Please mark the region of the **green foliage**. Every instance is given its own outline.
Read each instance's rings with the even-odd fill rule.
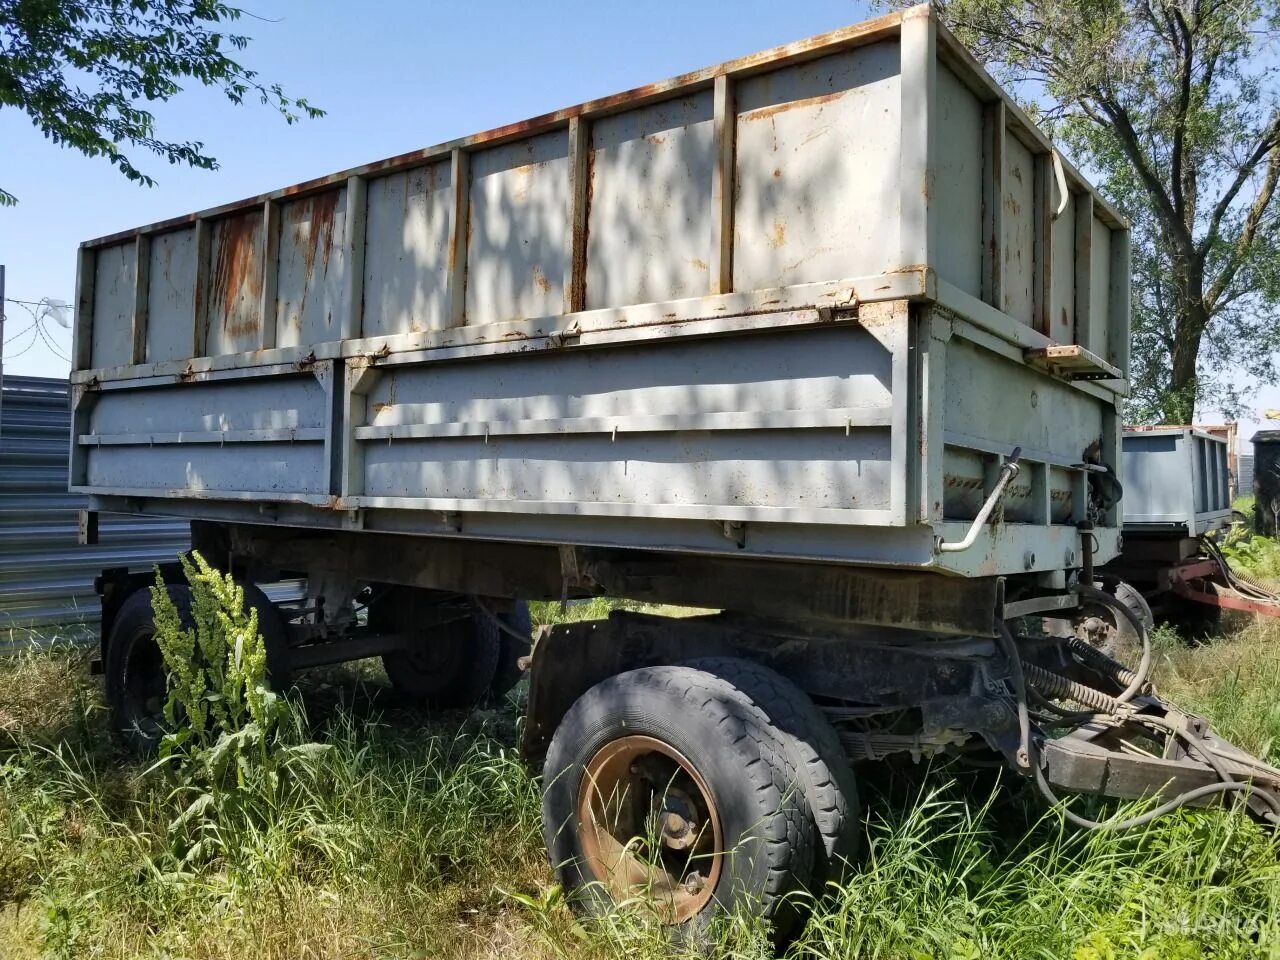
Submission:
[[[181,558],[182,568],[191,590],[191,627],[186,627],[157,568],[151,591],[157,638],[169,676],[168,695],[164,710],[168,723],[177,727],[167,740],[171,747],[191,742],[203,748],[215,737],[230,738],[252,728],[255,740],[264,743],[271,738],[281,717],[288,712],[268,686],[266,645],[259,631],[257,610],[244,611],[244,591],[232,576],[214,569],[197,551]]]
[[[1280,543],[1270,537],[1246,533],[1240,536],[1226,538],[1220,548],[1234,569],[1238,568],[1253,576],[1270,579],[1280,578]]]
[[[213,170],[218,164],[199,141],[168,141],[157,136],[153,115],[144,105],[171,100],[188,80],[218,90],[235,105],[251,97],[278,111],[288,123],[324,114],[305,100],[288,97],[279,84],[268,83],[236,59],[249,43],[249,37],[227,30],[244,15],[243,9],[213,0],[141,0],[102,3],[85,0],[0,0],[0,107],[21,110],[50,141],[94,157],[105,157],[131,180],[149,186],[155,184],[124,151],[129,146],[149,151],[172,163]],[[17,202],[12,195],[0,189],[0,206]]]
[[[1230,414],[1240,407],[1240,395],[1218,372],[1237,365],[1259,380],[1275,375],[1273,353],[1280,342],[1280,222],[1275,191],[1280,177],[1280,86],[1272,50],[1280,27],[1280,8],[1269,0],[942,0],[936,5],[962,41],[1023,99],[1087,169],[1101,174],[1103,189],[1132,222],[1133,290],[1132,398],[1126,415],[1135,420],[1191,424],[1198,404],[1212,403]]]

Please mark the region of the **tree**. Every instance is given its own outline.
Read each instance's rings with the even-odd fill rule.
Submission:
[[[1276,196],[1280,170],[1280,104],[1275,43],[1280,37],[1280,4],[1256,0],[938,0],[940,16],[997,77],[1014,88],[1054,136],[1101,178],[1100,186],[1131,220],[1133,249],[1133,393],[1128,414],[1137,419],[1190,424],[1199,403],[1237,412],[1241,394],[1223,374],[1223,367],[1240,366],[1256,380],[1274,375],[1273,352],[1280,342],[1280,226]]]
[[[199,141],[173,142],[157,137],[153,116],[144,105],[169,100],[182,90],[181,81],[190,80],[221,91],[235,105],[252,96],[280,112],[289,124],[301,116],[316,117],[324,113],[304,100],[287,97],[279,84],[268,84],[233,58],[249,44],[249,38],[225,29],[244,15],[244,10],[213,0],[0,0],[0,109],[21,109],[48,139],[92,157],[105,157],[130,179],[151,187],[155,181],[135,165],[124,149],[136,146],[173,162],[213,171],[219,165]],[[0,206],[14,204],[17,198],[0,188]]]

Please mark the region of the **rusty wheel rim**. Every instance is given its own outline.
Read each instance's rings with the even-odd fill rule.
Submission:
[[[617,902],[639,896],[650,896],[665,923],[680,923],[696,915],[711,901],[723,867],[723,834],[713,794],[692,764],[671,745],[650,736],[632,735],[613,740],[598,750],[587,762],[577,797],[584,864]]]

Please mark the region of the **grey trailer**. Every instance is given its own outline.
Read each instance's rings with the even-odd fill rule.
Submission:
[[[1241,515],[1232,508],[1229,468],[1231,454],[1228,437],[1195,427],[1164,427],[1126,427],[1123,437],[1123,537],[1121,554],[1105,567],[1102,575],[1127,598],[1132,608],[1150,618],[1168,621],[1189,638],[1198,639],[1216,632],[1224,609],[1280,617],[1280,596],[1270,587],[1233,568],[1218,541]],[[1078,628],[1097,643],[1103,635],[1112,639],[1126,631],[1123,624],[1099,610],[1083,620]]]
[[[1122,442],[1124,487],[1123,528],[1126,539],[1148,535],[1198,537],[1230,525],[1232,515],[1227,440],[1192,427],[1125,429]]]
[[[723,64],[222,206],[89,241],[80,246],[70,482],[96,509],[190,518],[199,549],[246,581],[295,574],[310,583],[306,605],[278,610],[251,596],[275,648],[276,679],[317,664],[381,654],[393,684],[433,705],[464,704],[507,690],[529,664],[526,752],[544,767],[544,825],[553,863],[577,903],[653,891],[672,922],[700,924],[718,908],[758,898],[768,916],[786,892],[834,877],[857,836],[857,792],[846,751],[866,762],[893,754],[986,753],[1002,758],[1052,797],[1055,787],[1128,796],[1164,791],[1181,800],[1237,796],[1267,814],[1274,770],[1256,791],[1215,785],[1240,756],[1218,740],[1197,740],[1227,758],[1217,767],[1176,747],[1188,728],[1145,682],[1077,639],[1027,641],[1030,619],[1078,620],[1083,596],[1101,604],[1092,571],[1120,551],[1120,407],[1128,377],[1129,238],[1127,224],[923,6]],[[128,685],[129,648],[148,642],[149,607],[136,578],[103,576],[104,670],[120,728],[143,746],[161,732]],[[530,659],[522,599],[596,596],[701,606],[720,612],[682,620],[633,614],[543,632]],[[1106,715],[1089,734],[1050,738],[1033,718],[1028,697],[1083,698]],[[631,841],[654,814],[666,825],[646,863]],[[1115,748],[1129,736],[1169,741],[1138,756]]]

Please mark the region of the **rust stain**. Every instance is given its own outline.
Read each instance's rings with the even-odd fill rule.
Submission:
[[[533,278],[535,283],[543,293],[549,293],[551,289],[551,282],[545,275],[539,266],[535,266],[533,270]]]
[[[690,262],[692,266],[699,270],[707,270],[708,266],[707,262],[700,258],[694,257]]]
[[[838,100],[844,97],[851,91],[843,90],[799,100],[795,100],[761,108],[741,114],[740,119],[746,122],[754,122],[771,118],[779,114],[795,109],[818,107]]]
[[[709,84],[717,76],[755,70],[766,65],[781,66],[848,49],[894,34],[904,19],[904,14],[895,12],[856,25],[755,53],[711,68],[694,71],[574,106],[494,128],[474,135],[401,154],[216,207],[89,240],[81,246],[91,248],[109,246],[145,233],[155,233],[191,224],[200,219],[260,206],[267,199],[279,200],[320,193],[341,185],[351,176],[397,171],[446,158],[453,149],[469,150],[515,140],[532,133],[548,132],[563,127],[569,119],[586,114],[614,112],[626,106],[638,106]]]
[[[296,245],[303,248],[305,269],[304,286],[309,285],[314,270],[317,252],[323,252],[323,269],[327,272],[334,239],[335,219],[339,194],[337,190],[321,193],[285,207],[284,222],[290,227]]]
[[[782,173],[780,168],[775,168],[772,174],[774,178],[780,178]]]
[[[786,243],[785,224],[780,220],[775,217],[769,239],[769,243],[772,248],[777,249],[782,247]]]
[[[649,143],[656,146],[663,145],[666,141],[666,136],[659,134],[649,134],[644,136],[644,140]]]
[[[222,328],[230,338],[235,339],[256,334],[260,328],[259,301],[262,291],[259,250],[261,242],[262,215],[254,210],[217,221],[215,242],[216,253],[210,274],[210,292],[208,303],[221,303]]]

